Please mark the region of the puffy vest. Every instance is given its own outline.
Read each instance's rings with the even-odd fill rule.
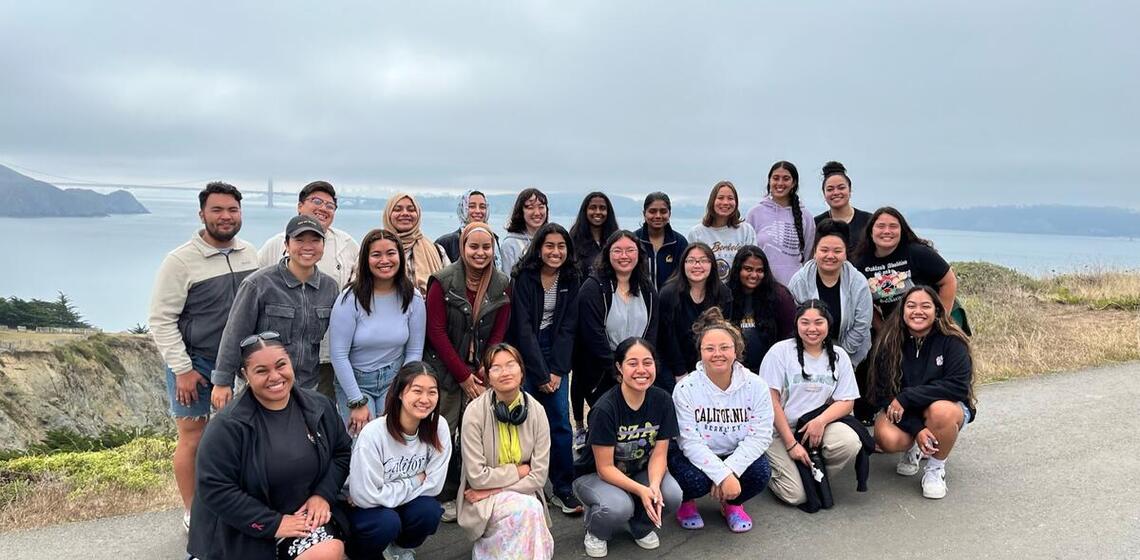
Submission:
[[[464,361],[468,362],[468,347],[475,340],[474,362],[468,364],[475,369],[482,358],[492,331],[497,311],[510,302],[506,292],[509,282],[507,275],[492,267],[492,277],[480,308],[478,317],[472,317],[472,306],[466,297],[467,291],[463,262],[457,262],[445,267],[431,276],[428,283],[429,288],[434,283],[439,283],[444,295],[446,310],[446,330],[450,344]],[[457,388],[458,384],[444,365],[431,341],[427,340],[425,346],[425,359],[436,371],[441,387]]]

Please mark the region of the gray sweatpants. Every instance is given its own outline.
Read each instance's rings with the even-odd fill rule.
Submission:
[[[584,520],[587,532],[602,540],[609,541],[615,531],[622,529],[628,524],[629,530],[634,538],[643,538],[655,529],[638,497],[604,481],[596,474],[590,474],[577,478],[573,483],[573,491],[585,507]],[[677,510],[682,500],[682,489],[667,471],[661,483],[661,492],[664,498],[662,514],[663,518]],[[648,471],[644,470],[630,478],[643,485],[648,485]]]

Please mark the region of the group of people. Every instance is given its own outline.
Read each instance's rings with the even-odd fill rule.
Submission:
[[[532,187],[519,193],[502,236],[491,225],[487,195],[469,190],[458,201],[459,229],[433,241],[421,231],[421,208],[408,192],[389,197],[381,222],[359,242],[333,226],[338,202],[333,185],[317,180],[300,190],[296,216],[259,250],[241,239],[241,192],[227,183],[211,183],[199,194],[201,229],[162,261],[152,298],[151,331],[165,362],[168,391],[179,437],[173,461],[193,558],[406,559],[444,522],[457,521],[473,543],[472,558],[551,558],[550,507],[584,517],[586,555],[603,558],[615,533],[628,531],[639,547],[655,549],[668,515],[689,531],[705,526],[699,504],[707,495],[732,532],[747,532],[754,523],[743,505],[767,487],[777,499],[809,512],[833,506],[829,480],[854,461],[857,487],[864,491],[871,453],[902,453],[896,472],[922,476],[923,496],[946,496],[945,465],[959,432],[975,415],[968,324],[955,302],[956,280],[949,264],[890,206],[868,213],[851,205],[851,178],[837,161],[823,165],[821,188],[830,209],[812,218],[799,198],[799,170],[784,160],[771,166],[765,199],[742,215],[736,186],[726,180],[713,185],[702,222],[683,236],[670,226],[671,198],[657,191],[644,198],[644,223],[635,231],[620,229],[608,195],[588,193],[570,230],[548,220],[547,195]]]

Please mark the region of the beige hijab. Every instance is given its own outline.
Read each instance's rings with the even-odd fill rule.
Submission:
[[[401,192],[395,194],[388,199],[382,218],[384,229],[391,231],[397,235],[405,252],[409,256],[408,263],[408,274],[421,294],[426,293],[427,283],[431,275],[441,269],[444,265],[437,247],[433,241],[424,237],[421,231],[422,209],[411,194]],[[405,232],[399,232],[391,220],[390,215],[397,202],[406,198],[416,206],[417,212],[416,220],[412,228]]]
[[[493,241],[494,237],[490,227],[486,223],[478,222],[469,222],[462,230],[460,238],[460,246],[461,258],[467,288],[476,294],[472,303],[472,319],[477,318],[494,272],[494,246],[492,242],[492,255],[487,264],[482,268],[477,268],[467,260],[464,248],[470,235],[478,231],[486,233]]]

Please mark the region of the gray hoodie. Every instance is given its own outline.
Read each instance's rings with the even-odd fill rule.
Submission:
[[[854,368],[868,356],[872,341],[870,331],[873,308],[871,294],[864,276],[849,262],[845,261],[840,273],[840,298],[842,309],[837,343],[846,350]],[[787,286],[797,304],[807,300],[819,297],[816,281],[818,268],[814,260],[809,260],[794,274]]]
[[[507,232],[500,241],[500,250],[501,256],[500,269],[509,276],[516,263],[520,260],[527,249],[531,241],[531,236],[525,232],[521,233]]]

